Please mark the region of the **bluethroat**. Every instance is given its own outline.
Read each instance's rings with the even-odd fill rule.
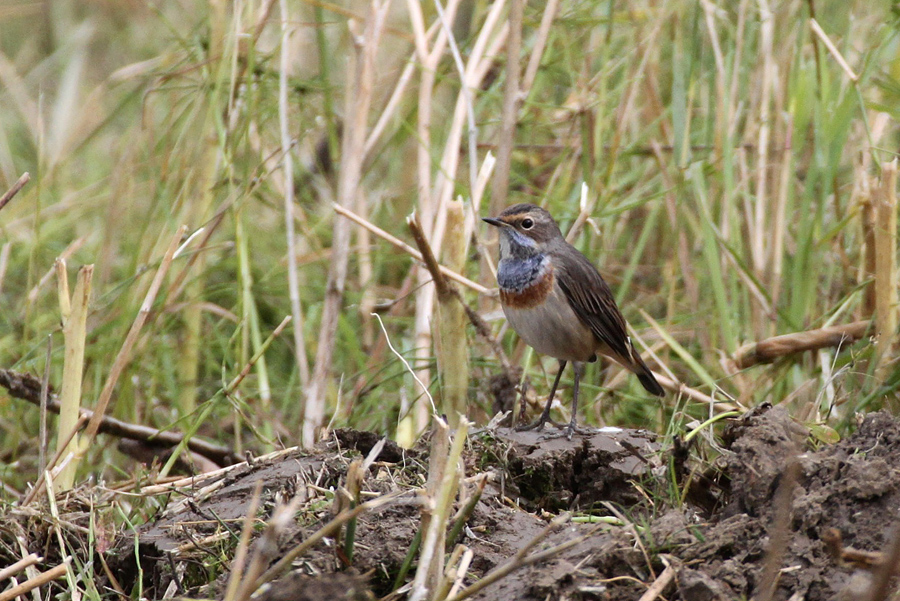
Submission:
[[[540,353],[554,357],[559,361],[559,368],[542,414],[538,420],[522,429],[541,429],[549,419],[550,408],[562,373],[568,361],[573,363],[574,373],[572,418],[565,432],[570,439],[576,429],[579,383],[584,371],[584,363],[596,361],[598,354],[608,357],[635,374],[645,389],[654,395],[663,396],[664,390],[635,349],[627,333],[626,322],[616,304],[612,292],[595,267],[583,254],[565,240],[556,222],[546,210],[531,204],[517,204],[506,208],[497,218],[483,218],[485,222],[499,228],[500,259],[497,272],[501,304],[508,322],[524,341]]]

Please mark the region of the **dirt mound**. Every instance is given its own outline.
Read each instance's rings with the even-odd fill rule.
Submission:
[[[834,555],[878,561],[876,552],[886,547],[900,501],[900,423],[885,413],[870,414],[859,425],[857,432],[839,443],[810,452],[807,433],[780,408],[761,407],[726,428],[716,511],[684,505],[672,509],[668,457],[649,432],[609,429],[571,440],[503,429],[473,433],[466,457],[467,475],[488,470],[495,473],[459,540],[474,552],[467,583],[480,578],[515,555],[547,526],[544,510],[590,510],[591,515],[617,515],[620,525],[572,523],[548,536],[534,552],[583,537],[558,554],[488,586],[474,598],[486,600],[576,599],[637,600],[655,582],[667,599],[690,601],[758,597],[765,588],[773,589],[772,599],[802,598],[811,601],[859,598],[869,585],[869,571],[840,566]],[[379,438],[367,433],[345,431],[310,455],[295,451],[231,469],[216,480],[202,481],[172,500],[156,521],[139,529],[145,596],[158,599],[176,580],[182,592],[221,597],[228,572],[207,573],[192,586],[188,577],[209,553],[223,553],[223,540],[235,540],[224,526],[244,515],[256,481],[264,482],[262,518],[270,514],[276,498],[307,494],[299,519],[283,538],[282,549],[306,539],[334,515],[333,502],[326,493],[341,484],[352,458],[367,453]],[[341,540],[328,538],[294,563],[299,571],[274,583],[270,594],[279,599],[301,586],[310,594],[307,577],[345,573],[357,598],[368,598],[363,581],[376,596],[389,594],[420,525],[420,508],[413,502],[393,504],[360,517],[352,561],[341,552]],[[365,478],[364,490],[381,493],[420,487],[426,476],[427,450],[406,451],[391,445]],[[123,541],[123,559],[134,555],[132,540]],[[125,580],[127,560],[116,568]]]

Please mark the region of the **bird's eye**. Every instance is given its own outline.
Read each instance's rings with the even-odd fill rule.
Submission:
[[[526,218],[522,220],[521,224],[522,228],[527,230],[532,228],[534,224],[534,221],[530,218]]]

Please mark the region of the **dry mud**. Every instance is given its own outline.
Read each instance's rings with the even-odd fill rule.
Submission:
[[[772,599],[817,601],[865,598],[872,576],[869,566],[891,542],[900,502],[900,422],[883,412],[862,418],[855,433],[838,443],[811,450],[808,433],[779,408],[761,407],[726,427],[722,454],[708,474],[698,474],[682,450],[662,450],[651,432],[608,429],[567,440],[505,429],[472,433],[465,457],[466,475],[490,472],[493,476],[458,542],[475,552],[465,583],[472,583],[506,562],[545,529],[553,514],[570,510],[576,515],[618,516],[620,526],[573,522],[550,534],[531,553],[589,535],[549,560],[532,564],[493,584],[474,597],[483,600],[637,600],[656,582],[666,600],[695,601],[759,597],[772,588]],[[312,453],[294,451],[234,467],[213,478],[198,477],[195,485],[170,494],[154,519],[131,534],[123,533],[105,553],[111,571],[126,592],[139,582],[147,599],[178,595],[221,599],[241,524],[257,483],[262,483],[261,525],[279,501],[303,495],[300,515],[279,538],[281,550],[303,541],[335,515],[330,490],[343,485],[351,460],[366,455],[379,438],[375,434],[344,430]],[[358,522],[352,559],[343,552],[341,539],[327,539],[294,562],[295,572],[271,585],[262,599],[374,599],[388,594],[420,524],[420,507],[408,499],[363,515]],[[407,452],[389,443],[366,475],[362,490],[380,494],[422,486],[427,476],[427,445]],[[673,509],[673,499],[686,490],[686,501]]]

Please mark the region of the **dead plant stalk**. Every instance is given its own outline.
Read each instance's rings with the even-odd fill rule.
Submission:
[[[295,242],[295,234],[293,214],[294,202],[294,185],[291,130],[289,114],[288,87],[288,73],[291,53],[290,42],[289,10],[287,0],[280,0],[281,24],[281,44],[278,105],[284,184],[284,210],[288,256],[288,281],[291,310],[293,321],[294,354],[302,387],[308,385],[310,377],[305,341],[303,337],[304,322],[300,296],[299,278]]]
[[[340,174],[338,182],[337,204],[344,207],[352,206],[359,191],[366,134],[366,126],[372,94],[375,58],[390,1],[372,0],[363,32],[360,36],[356,22],[351,20],[349,24],[353,47],[347,70],[347,88],[356,90],[357,94],[347,94],[345,112],[346,117],[341,153]],[[301,444],[309,448],[316,442],[317,432],[324,423],[327,383],[331,370],[339,316],[347,275],[350,249],[349,238],[349,223],[336,218],[333,225],[332,250],[327,280],[314,369],[305,396],[304,417],[301,436]]]

